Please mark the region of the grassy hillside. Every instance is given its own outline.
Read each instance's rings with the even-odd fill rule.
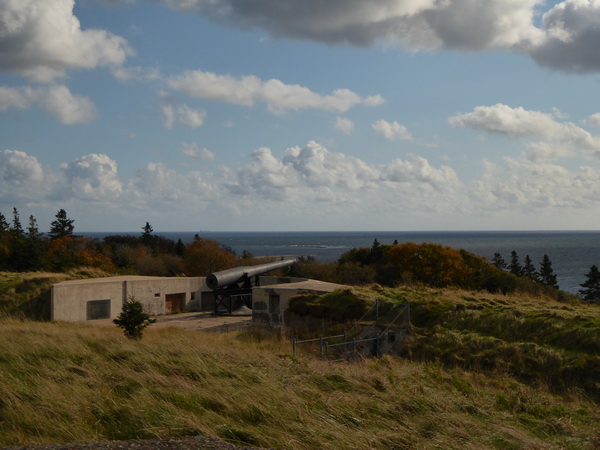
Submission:
[[[358,316],[375,301],[411,302],[412,330],[403,355],[349,364],[321,361],[308,353],[293,358],[290,341],[267,335],[232,334],[216,335],[173,329],[147,329],[143,341],[127,341],[118,329],[84,324],[37,322],[13,318],[43,316],[51,284],[65,279],[103,274],[79,272],[68,274],[0,274],[0,316],[10,312],[13,316],[0,319],[0,446],[6,445],[183,436],[199,434],[220,438],[236,444],[280,448],[422,448],[426,447],[507,448],[599,448],[600,440],[600,307],[577,303],[561,303],[547,298],[493,295],[488,293],[418,287],[354,289],[319,297],[311,296],[297,301],[297,312],[330,318]]]
[[[353,291],[368,301],[375,299],[412,300],[414,326],[405,357],[388,357],[351,364],[322,361],[308,355],[292,358],[290,342],[264,336],[253,337],[247,334],[207,334],[175,329],[147,329],[142,341],[127,341],[117,329],[83,324],[46,323],[0,319],[0,438],[0,445],[162,437],[203,434],[238,444],[280,448],[560,448],[583,449],[600,447],[600,407],[586,380],[555,384],[543,365],[548,351],[563,355],[579,355],[588,362],[597,357],[599,308],[555,303],[540,299],[506,298],[462,291],[405,288]],[[538,367],[534,374],[518,372],[523,367]],[[521,349],[523,357],[517,358],[514,349]]]

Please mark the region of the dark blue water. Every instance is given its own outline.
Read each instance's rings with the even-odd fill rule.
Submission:
[[[427,242],[436,243],[466,250],[482,256],[491,261],[495,252],[499,252],[509,263],[511,251],[516,250],[523,265],[526,254],[530,256],[537,269],[545,253],[551,261],[561,289],[575,294],[586,279],[585,275],[593,264],[600,266],[600,231],[509,231],[505,232],[491,231],[459,232],[387,232],[197,232],[175,232],[155,233],[174,240],[181,239],[185,243],[192,242],[196,233],[202,238],[215,240],[233,249],[239,256],[244,250],[256,256],[310,255],[323,262],[335,261],[347,250],[358,247],[370,247],[375,237],[381,244],[391,244],[396,240],[401,243],[409,241],[418,243]],[[108,234],[126,234],[139,235],[139,233],[80,233],[85,235],[101,238]]]

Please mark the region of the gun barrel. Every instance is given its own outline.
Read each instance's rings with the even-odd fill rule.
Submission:
[[[210,289],[214,290],[241,282],[248,278],[254,277],[270,271],[290,266],[296,262],[295,259],[289,259],[253,266],[243,266],[216,272],[209,274],[206,279],[207,284]]]

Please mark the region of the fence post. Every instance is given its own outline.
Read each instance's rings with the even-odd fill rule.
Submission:
[[[320,336],[319,345],[319,357],[322,358],[323,358],[323,346],[324,340],[323,336]]]
[[[293,356],[296,356],[296,351],[297,339],[295,338],[293,338]]]
[[[325,351],[326,359],[329,359],[329,346],[328,342],[325,342]]]

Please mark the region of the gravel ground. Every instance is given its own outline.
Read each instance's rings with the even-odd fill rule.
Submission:
[[[240,447],[212,438],[200,436],[190,436],[178,438],[149,440],[111,441],[58,444],[52,445],[30,445],[26,446],[0,447],[3,450],[23,450],[27,449],[36,450],[55,450],[78,449],[99,449],[106,450],[129,449],[155,449],[159,450],[166,449],[180,449],[185,450],[206,449],[223,450],[246,449],[257,449],[254,447]]]

